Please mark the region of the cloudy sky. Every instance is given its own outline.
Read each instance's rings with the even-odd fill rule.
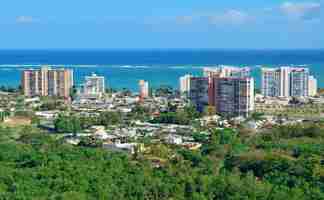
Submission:
[[[284,48],[292,49],[299,48],[324,48],[324,2],[320,0],[293,0],[289,1],[277,0],[162,0],[55,0],[2,0],[0,4],[0,48],[4,49],[55,48],[231,48],[263,49]]]

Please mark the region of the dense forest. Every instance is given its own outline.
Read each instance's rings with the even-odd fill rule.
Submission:
[[[61,140],[32,127],[10,128],[0,126],[0,199],[65,199],[69,200],[98,199],[168,200],[210,200],[214,199],[225,200],[260,200],[299,200],[304,199],[315,200],[324,199],[324,130],[321,124],[301,124],[299,125],[281,126],[256,134],[244,129],[235,130],[229,129],[210,129],[211,136],[207,138],[196,135],[195,139],[204,143],[200,150],[193,151],[178,147],[165,145],[152,146],[152,154],[165,158],[165,162],[156,165],[144,154],[137,153],[133,155],[110,152],[104,149],[73,146],[66,144]]]

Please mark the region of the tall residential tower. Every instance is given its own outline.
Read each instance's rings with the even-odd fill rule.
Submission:
[[[24,70],[22,73],[22,88],[25,96],[56,96],[63,97],[67,99],[70,97],[70,91],[73,86],[73,71],[65,69],[52,69],[45,67],[40,68],[42,69],[38,69]]]
[[[187,75],[180,77],[179,81],[180,83],[180,90],[181,94],[186,94],[187,92],[187,96],[188,95],[190,88],[190,78],[193,76],[188,74]]]
[[[225,77],[219,78],[214,79],[215,86],[215,103],[216,111],[221,114],[229,116],[248,116],[254,109],[254,79],[250,77]]]
[[[317,79],[313,76],[309,76],[309,96],[313,96],[317,95],[317,88],[318,90],[317,86],[318,88],[317,83]]]
[[[140,80],[139,83],[139,96],[141,101],[148,97],[149,97],[149,84],[148,82],[144,80]]]
[[[207,77],[191,77],[190,80],[190,84],[189,97],[191,104],[193,104],[199,112],[203,112],[205,107],[208,106],[208,91],[209,81]]]
[[[250,69],[246,67],[243,68],[227,66],[220,66],[216,68],[204,68],[204,77],[190,77],[190,83],[189,98],[192,103],[197,107],[198,111],[202,112],[205,106],[210,106],[214,107],[215,111],[220,114],[230,116],[248,116],[254,109],[254,79],[250,75]]]
[[[105,80],[104,76],[99,76],[93,73],[91,76],[87,76],[85,77],[85,81],[83,85],[82,84],[83,90],[83,94],[93,96],[100,96],[105,93]]]
[[[264,96],[277,97],[287,97],[292,96],[296,97],[309,96],[309,78],[310,80],[309,72],[308,68],[284,67],[279,68],[262,68],[262,93]],[[316,79],[313,76],[312,79]]]
[[[246,67],[242,68],[238,67],[221,66],[216,68],[204,68],[204,75],[208,77],[209,83],[208,93],[209,105],[215,107],[216,112],[224,115],[239,116],[248,116],[254,109],[254,79],[250,75],[250,68]]]
[[[263,68],[262,71],[262,88],[261,88],[263,96],[272,96],[272,97],[276,96],[280,96],[285,97],[289,96],[289,82],[290,84],[289,77],[289,68],[283,67],[281,68]]]

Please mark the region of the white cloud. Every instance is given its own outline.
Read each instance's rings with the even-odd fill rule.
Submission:
[[[280,7],[280,11],[284,14],[294,19],[302,19],[306,20],[313,19],[318,17],[321,11],[321,4],[319,3],[310,3],[312,2],[306,3],[299,3],[285,2],[287,3],[283,3]]]
[[[19,23],[25,24],[30,23],[32,23],[36,21],[32,16],[19,16],[16,18],[16,22]]]
[[[246,22],[250,19],[250,16],[246,13],[242,11],[231,9],[232,10],[227,10],[227,11],[221,14],[212,16],[209,16],[209,22],[212,24],[242,24]]]

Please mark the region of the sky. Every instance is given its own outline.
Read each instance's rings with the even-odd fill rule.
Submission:
[[[185,0],[75,0],[1,0],[0,7],[0,49],[113,49],[192,48],[241,49],[310,49],[324,48],[324,0]]]

